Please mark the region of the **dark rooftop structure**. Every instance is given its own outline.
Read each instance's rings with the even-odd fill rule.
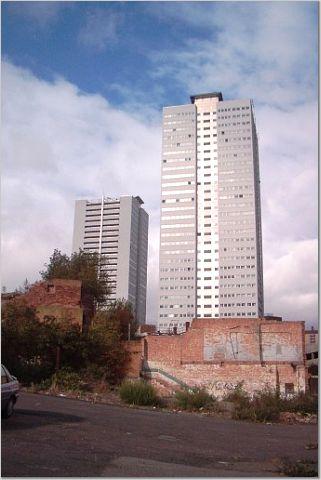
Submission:
[[[198,99],[207,98],[211,98],[215,97],[219,98],[219,101],[223,101],[223,97],[221,92],[212,92],[210,93],[198,94],[190,96],[191,101],[194,105],[195,100]]]
[[[135,198],[140,204],[144,204],[144,201],[140,198],[142,197],[136,196]]]

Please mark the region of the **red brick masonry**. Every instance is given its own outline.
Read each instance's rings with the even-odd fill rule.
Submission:
[[[40,305],[58,305],[79,306],[81,302],[81,280],[54,279],[50,281],[44,281],[33,284],[29,291],[23,296],[27,303],[36,307]]]
[[[26,294],[19,296],[19,299],[26,301],[28,305],[35,307],[39,318],[42,319],[49,315],[56,318],[59,320],[67,320],[82,325],[83,321],[83,309],[81,295],[81,280],[56,279],[52,279],[54,280],[37,282],[31,286],[30,290]]]
[[[144,359],[144,365],[145,373],[151,378],[177,386],[181,384],[204,387],[209,391],[219,397],[235,387],[239,382],[244,382],[244,388],[251,394],[266,387],[274,388],[279,387],[282,393],[293,391],[298,392],[306,389],[306,376],[304,344],[304,322],[277,321],[254,318],[244,319],[232,318],[222,319],[195,319],[187,332],[180,335],[149,335],[142,340],[142,348],[141,355]]]

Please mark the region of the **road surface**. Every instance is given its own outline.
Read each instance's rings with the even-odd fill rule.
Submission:
[[[317,425],[306,425],[256,424],[203,416],[199,414],[162,412],[90,403],[58,397],[21,393],[14,416],[2,422],[2,477],[54,477],[59,476],[124,477],[238,477],[277,476],[277,465],[280,459],[286,457],[291,460],[308,459],[317,461],[317,450],[307,450],[306,446],[317,442]]]

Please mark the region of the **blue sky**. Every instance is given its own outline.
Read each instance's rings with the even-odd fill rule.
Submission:
[[[15,64],[32,70],[34,74],[50,81],[60,75],[86,92],[103,94],[115,106],[127,100],[124,92],[130,89],[134,98],[140,98],[144,93],[147,102],[158,108],[165,103],[184,103],[191,93],[183,79],[186,56],[195,57],[200,74],[194,76],[201,87],[209,84],[203,78],[202,67],[207,69],[211,66],[210,56],[219,53],[218,66],[225,62],[224,71],[229,67],[228,62],[238,62],[238,73],[245,77],[260,74],[270,68],[280,68],[280,61],[288,60],[287,69],[280,70],[278,81],[280,85],[289,83],[289,79],[285,77],[291,72],[293,84],[308,86],[305,96],[315,99],[317,94],[317,2],[265,2],[50,2],[2,2],[2,52]],[[227,84],[220,79],[217,83],[214,76],[210,84],[218,90],[222,90],[227,98],[239,93],[238,76]],[[264,43],[256,46],[256,52],[248,42],[254,42],[262,23],[266,28]],[[293,47],[300,51],[302,42],[306,44],[305,54],[298,63],[291,58]],[[292,39],[293,45],[281,45],[277,43],[282,37],[282,32]],[[233,57],[227,60],[224,48],[233,47]],[[268,102],[268,99],[257,93],[255,102]],[[301,27],[294,24],[300,20],[304,23]],[[254,96],[250,90],[247,96]],[[206,43],[209,48],[205,55]],[[272,38],[276,33],[279,38]],[[267,19],[266,11],[271,18]],[[177,63],[173,65],[176,56]]]
[[[15,2],[3,4],[3,54],[8,55],[13,62],[31,69],[38,76],[50,80],[59,74],[86,92],[103,94],[115,105],[122,103],[125,99],[116,86],[121,86],[133,90],[133,96],[146,92],[147,101],[160,108],[164,101],[186,102],[186,94],[178,85],[174,85],[165,79],[155,84],[153,73],[155,66],[152,58],[153,52],[170,51],[181,47],[192,32],[198,38],[205,38],[205,33],[201,28],[191,27],[187,33],[185,25],[172,19],[168,21],[157,18],[146,3],[101,2],[57,3],[46,15],[42,12],[36,15],[30,13],[31,9],[36,11],[38,3],[30,2],[25,7]]]
[[[3,189],[3,283],[9,289],[23,283],[25,276],[33,282],[55,247],[68,252],[71,247],[74,202],[75,198],[127,194],[142,196],[150,216],[150,236],[148,286],[148,322],[155,322],[157,298],[161,129],[161,110],[164,105],[188,103],[190,94],[221,90],[224,98],[252,98],[255,106],[259,138],[262,193],[264,277],[266,311],[311,323],[317,322],[317,200],[318,2],[270,2],[2,2]]]

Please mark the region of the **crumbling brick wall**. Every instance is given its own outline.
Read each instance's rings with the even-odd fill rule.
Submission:
[[[131,378],[135,379],[139,378],[142,370],[143,352],[143,346],[142,339],[131,341],[124,341],[124,346],[129,354],[129,359],[127,367],[126,376],[127,378]]]
[[[264,319],[222,319],[195,319],[191,327],[185,334],[173,335],[149,336],[145,338],[144,357],[144,365],[150,376],[166,378],[174,384],[176,380],[187,385],[204,387],[217,396],[222,396],[240,382],[244,382],[244,388],[251,394],[266,387],[274,388],[279,387],[281,392],[290,391],[293,385],[294,392],[305,390],[306,382],[306,372],[304,360],[304,322],[292,322],[264,321]]]
[[[19,299],[36,308],[38,316],[42,321],[46,317],[54,317],[60,320],[66,320],[77,323],[82,326],[83,318],[83,309],[81,303],[81,280],[55,279],[51,279],[53,280],[37,282],[30,287],[29,291],[25,294],[20,296]]]
[[[81,302],[81,280],[56,279],[52,279],[54,280],[37,282],[31,286],[28,292],[23,296],[27,303],[36,307],[39,305],[58,305],[79,306]]]

